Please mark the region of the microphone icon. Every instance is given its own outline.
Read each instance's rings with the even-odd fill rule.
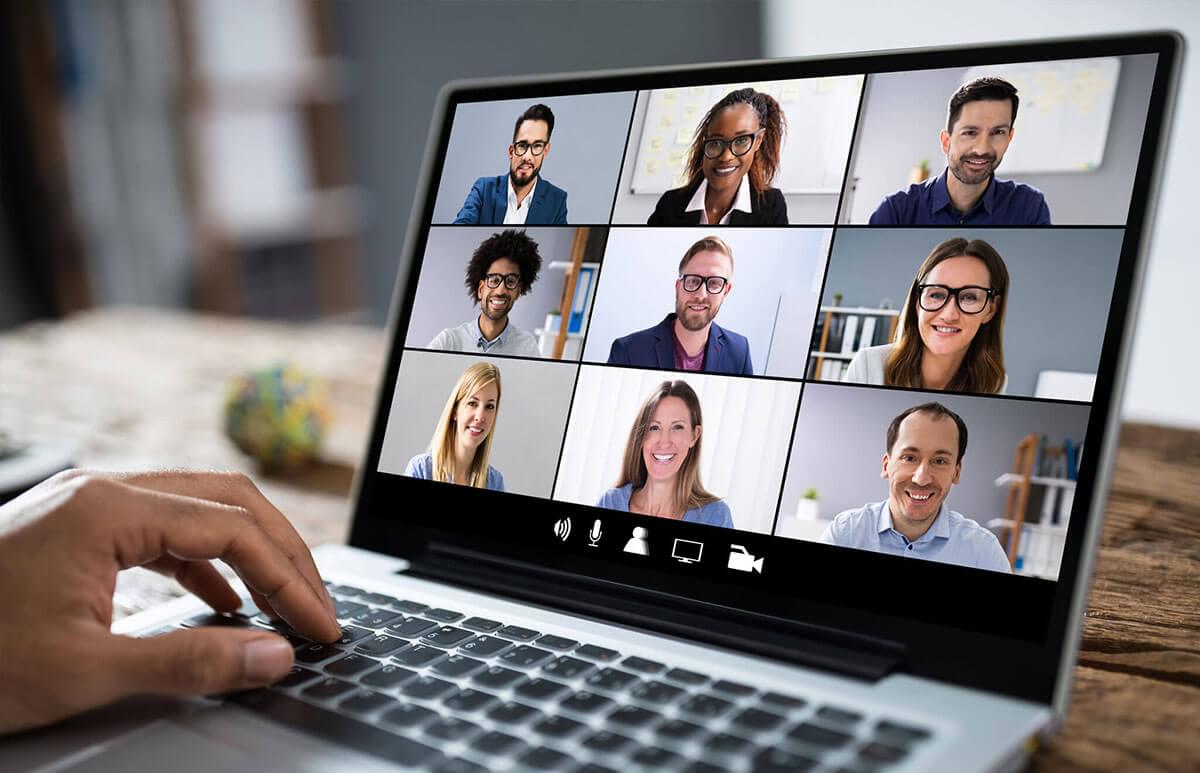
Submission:
[[[594,522],[588,535],[590,547],[597,547],[602,534],[602,525],[600,520],[596,519]]]

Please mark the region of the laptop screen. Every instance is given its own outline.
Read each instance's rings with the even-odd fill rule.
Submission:
[[[1051,637],[1059,581],[1076,573],[1108,418],[1158,125],[1152,102],[1162,98],[1161,40],[1131,39],[1092,45],[1004,48],[753,65],[452,88],[432,137],[429,179],[411,237],[413,247],[358,520],[370,524],[370,546],[421,560],[440,549],[825,623],[889,616],[1041,644]]]

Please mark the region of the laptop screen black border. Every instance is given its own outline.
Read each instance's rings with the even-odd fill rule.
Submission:
[[[1164,120],[1181,41],[1173,32],[747,63],[736,63],[546,79],[455,85],[443,92],[444,115],[435,115],[421,188],[398,281],[400,310],[393,309],[393,332],[350,536],[352,546],[407,558],[416,567],[440,561],[447,552],[497,558],[502,566],[523,566],[535,571],[521,580],[555,586],[554,574],[569,573],[583,582],[593,578],[613,593],[614,610],[647,587],[660,599],[664,593],[886,639],[904,646],[907,670],[918,675],[1049,704],[1055,692],[1068,615],[1079,584],[1086,515],[1092,510],[1100,455],[1115,388],[1115,376],[1153,184],[1152,176],[1167,139]],[[640,90],[710,83],[893,72],[1028,61],[1042,61],[1157,53],[1158,60],[1116,279],[1109,327],[1104,340],[1069,532],[1057,582],[896,558],[812,543],[798,543],[805,559],[799,575],[817,580],[801,592],[757,582],[705,583],[680,572],[656,572],[617,562],[589,560],[569,551],[556,552],[546,537],[555,518],[577,514],[583,524],[599,513],[612,518],[613,512],[519,495],[494,493],[390,475],[377,470],[420,267],[429,231],[456,104],[468,102]],[[928,588],[932,601],[916,592],[895,600],[886,596],[894,588]],[[778,537],[745,535],[749,543],[773,547]],[[559,596],[569,605],[571,591],[558,586]],[[453,511],[455,527],[440,526]],[[509,521],[497,522],[497,510],[509,515]],[[543,579],[535,579],[538,568],[549,570]],[[835,570],[838,583],[823,582]]]

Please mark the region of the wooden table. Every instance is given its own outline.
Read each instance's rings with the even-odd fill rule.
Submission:
[[[79,465],[123,469],[163,465],[242,470],[254,475],[267,495],[281,506],[311,545],[344,540],[348,526],[348,488],[352,469],[360,460],[386,341],[378,329],[326,324],[300,326],[142,310],[108,310],[76,316],[59,323],[32,325],[0,335],[0,426],[29,438],[75,444]],[[1066,726],[1051,745],[1035,754],[1033,770],[1200,770],[1200,433],[1140,425],[1125,425]],[[222,408],[229,379],[240,371],[281,361],[293,362],[330,382],[337,419],[320,464],[301,475],[266,478],[220,434]],[[118,587],[126,613],[147,600],[144,579]],[[162,582],[161,593],[174,592]]]

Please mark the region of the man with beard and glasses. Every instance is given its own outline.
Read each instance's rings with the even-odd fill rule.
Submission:
[[[1008,559],[995,536],[975,521],[945,507],[944,502],[952,486],[959,482],[963,458],[967,444],[967,428],[960,416],[939,403],[931,402],[909,408],[893,419],[887,430],[881,477],[889,481],[889,499],[838,514],[822,534],[821,541],[828,544],[1002,572],[1011,572]]]
[[[453,224],[495,225],[499,224],[558,225],[567,224],[567,193],[539,176],[542,166],[551,149],[550,139],[554,126],[554,113],[545,104],[535,104],[527,109],[516,121],[512,142],[508,147],[509,171],[506,175],[477,178]]]
[[[627,335],[614,341],[607,362],[613,364],[715,373],[754,375],[748,340],[742,335],[722,328],[713,321],[732,289],[733,259],[731,248],[719,237],[709,236],[696,242],[688,249],[679,265],[675,288],[675,312],[668,315],[656,326]]]
[[[465,282],[469,297],[480,306],[481,312],[478,317],[453,328],[444,329],[430,343],[428,348],[452,351],[539,357],[540,353],[536,336],[515,327],[509,320],[509,315],[518,297],[526,293],[536,280],[542,264],[537,243],[523,232],[509,229],[493,235],[481,243],[472,256],[467,267]]]
[[[1050,212],[1042,193],[1029,185],[996,178],[994,174],[1014,136],[1014,125],[1019,101],[1016,88],[1000,77],[983,77],[962,85],[949,100],[947,127],[940,134],[941,148],[947,159],[947,168],[936,178],[912,185],[885,198],[869,218],[871,225],[1051,225]]]

